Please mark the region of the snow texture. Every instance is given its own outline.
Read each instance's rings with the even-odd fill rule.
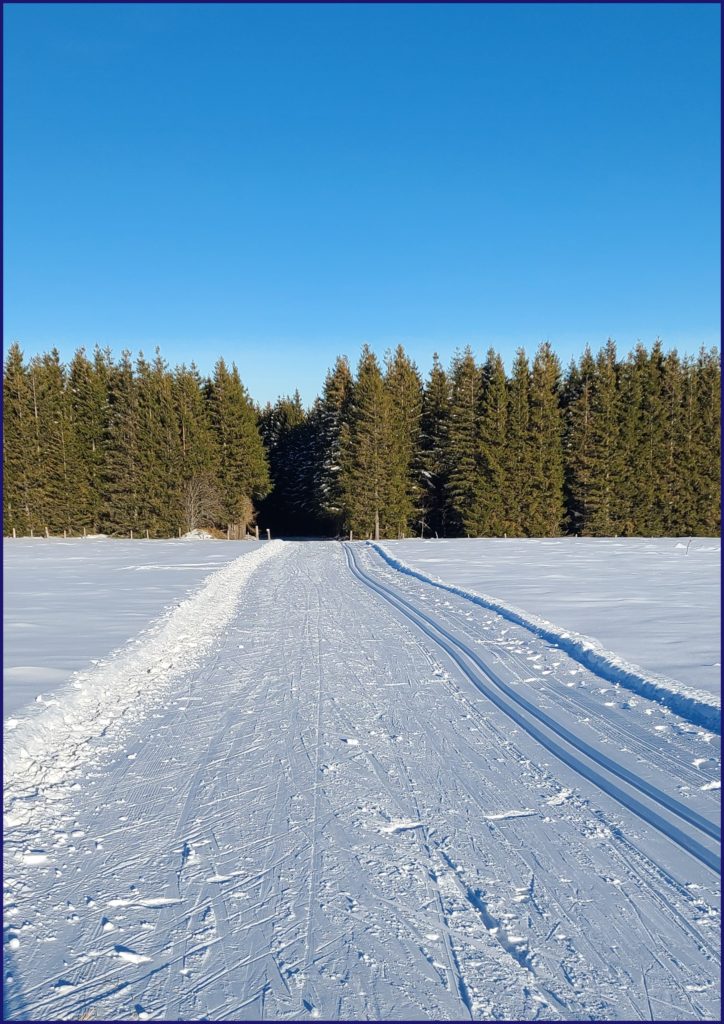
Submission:
[[[685,676],[701,677],[703,660],[719,675],[719,620],[718,541],[700,540],[687,557],[687,542],[565,538],[547,541],[525,540],[398,541],[372,545],[392,567],[493,611],[558,645],[572,657],[607,680],[667,706],[696,724],[720,732],[720,693],[692,686],[627,660],[620,652],[624,650],[661,665],[660,648],[674,649]],[[568,627],[570,623],[587,626],[616,650],[606,649],[600,641]],[[546,608],[547,614],[567,620],[565,626],[538,615],[533,609]],[[527,609],[509,603],[501,594],[515,594]],[[496,597],[476,588],[494,586]],[[659,571],[651,574],[652,555]],[[702,676],[710,684],[710,672]]]
[[[106,657],[134,637],[169,606],[190,595],[210,573],[253,549],[247,542],[167,541],[130,541],[99,536],[80,539],[5,539],[3,546],[4,573],[3,718],[15,715],[20,709],[69,682],[74,672],[87,669],[93,661]]]
[[[65,690],[9,730],[5,846],[5,1006],[10,1019],[326,1020],[719,1020],[719,738],[658,703],[611,683],[538,634],[485,607],[394,569],[366,544],[285,543],[260,547],[215,573],[197,593],[84,680],[80,697]]]

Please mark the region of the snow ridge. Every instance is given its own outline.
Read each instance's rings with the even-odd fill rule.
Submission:
[[[721,731],[721,708],[716,696],[687,686],[670,678],[647,672],[640,667],[627,662],[612,652],[606,650],[593,638],[564,629],[546,620],[487,595],[461,588],[420,572],[392,555],[382,544],[367,542],[390,566],[398,571],[491,610],[508,620],[522,626],[542,638],[557,645],[571,657],[601,677],[664,706],[693,724],[707,729],[719,735]]]
[[[168,611],[126,647],[89,670],[77,673],[71,682],[47,700],[40,699],[32,709],[5,723],[4,773],[5,777],[5,826],[29,826],[38,812],[44,815],[73,788],[78,789],[78,770],[99,757],[95,739],[109,737],[117,748],[129,726],[143,718],[161,698],[171,682],[195,668],[224,631],[234,615],[249,577],[261,563],[287,549],[283,541],[273,540],[236,559],[208,576],[200,589]]]

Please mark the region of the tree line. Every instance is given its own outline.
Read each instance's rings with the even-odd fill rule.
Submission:
[[[718,350],[701,349],[696,357],[681,357],[657,341],[648,349],[640,344],[622,360],[610,340],[596,355],[588,348],[564,370],[549,343],[540,344],[531,361],[519,348],[508,376],[501,357],[491,348],[481,364],[467,347],[445,369],[436,356],[426,380],[400,345],[382,361],[366,346],[354,371],[343,356],[328,373],[320,397],[307,409],[297,394],[258,408],[245,389],[236,366],[219,360],[206,378],[193,365],[170,368],[158,351],[152,362],[124,351],[116,362],[109,350],[78,351],[66,367],[56,350],[26,361],[17,343],[8,349],[3,376],[4,533],[93,533],[161,537],[210,526],[232,537],[243,537],[256,518],[276,535],[318,535],[395,538],[404,536],[717,535],[720,530],[720,364]]]

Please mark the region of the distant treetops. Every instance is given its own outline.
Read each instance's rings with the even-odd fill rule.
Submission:
[[[655,342],[649,351],[640,344],[622,361],[610,341],[595,356],[589,349],[564,372],[549,343],[540,345],[532,362],[518,349],[509,377],[499,355],[490,348],[481,366],[469,348],[456,354],[446,371],[436,356],[426,381],[400,345],[383,363],[365,346],[354,374],[345,356],[338,359],[325,380],[321,397],[305,410],[297,393],[259,409],[248,395],[236,367],[219,359],[210,378],[201,377],[194,365],[169,368],[158,352],[152,362],[96,349],[91,359],[81,348],[65,367],[56,350],[25,362],[18,344],[10,346],[3,371],[3,466],[4,534],[81,533],[166,537],[199,527],[216,527],[229,536],[243,536],[256,517],[276,535],[346,535],[391,538],[406,536],[715,535],[720,531],[720,360],[715,348],[684,359]]]

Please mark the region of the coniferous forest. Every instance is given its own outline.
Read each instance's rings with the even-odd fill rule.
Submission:
[[[611,340],[596,354],[588,348],[564,370],[548,342],[539,346],[531,361],[520,348],[508,374],[500,356],[491,348],[481,364],[467,347],[445,368],[436,357],[425,380],[400,346],[382,362],[365,346],[355,369],[341,356],[326,376],[321,396],[307,409],[296,394],[260,408],[246,391],[238,369],[220,359],[207,379],[193,365],[170,368],[158,352],[152,362],[124,351],[117,362],[108,350],[78,351],[66,367],[56,351],[26,361],[17,343],[8,350],[3,377],[3,486],[5,535],[102,533],[115,536],[170,537],[204,526],[238,539],[256,523],[276,536],[340,536],[397,538],[404,536],[628,536],[717,535],[720,530],[720,360],[715,348],[684,359],[657,341],[620,358]]]

